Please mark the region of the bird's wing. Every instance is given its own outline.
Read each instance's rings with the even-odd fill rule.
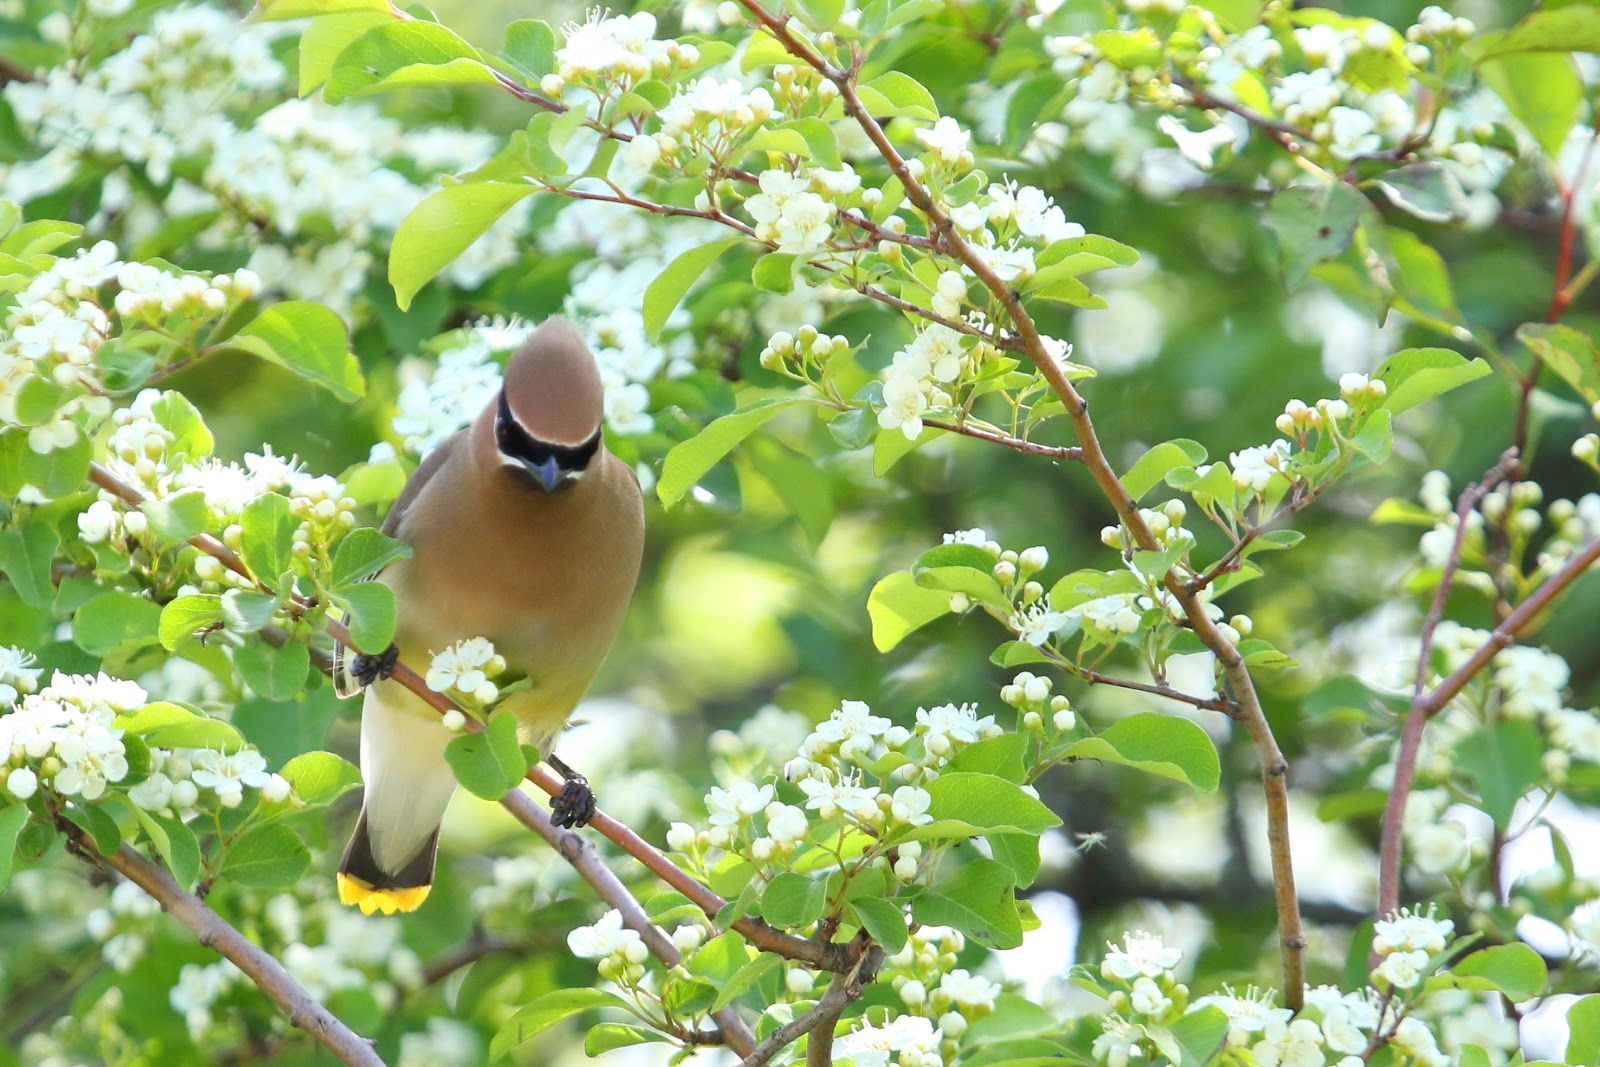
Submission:
[[[381,527],[381,531],[385,536],[396,537],[406,513],[423,488],[443,466],[465,435],[464,430],[449,437],[426,456],[406,482],[390,509]],[[360,692],[363,686],[348,673],[349,653],[343,644],[335,643],[332,674],[336,693],[340,698],[347,698]],[[341,621],[348,622],[348,614],[344,614]]]

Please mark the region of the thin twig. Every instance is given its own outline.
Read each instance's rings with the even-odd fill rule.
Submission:
[[[201,945],[213,949],[236,965],[285,1013],[291,1024],[306,1031],[342,1062],[355,1067],[384,1067],[371,1042],[356,1034],[308,994],[272,955],[252,942],[193,894],[183,890],[167,871],[124,844],[112,855],[99,860],[139,886],[196,935]],[[84,853],[94,854],[92,845],[82,842]]]
[[[860,996],[863,989],[875,979],[883,959],[883,949],[870,941],[864,931],[846,945],[834,946],[848,950],[852,961],[849,969],[836,974],[824,996],[805,1014],[780,1027],[743,1059],[738,1067],[762,1067],[781,1050],[804,1035],[811,1034],[807,1055],[808,1067],[833,1063],[831,1052],[834,1027],[845,1008]]]
[[[1489,663],[1498,652],[1514,644],[1517,638],[1548,605],[1600,558],[1600,540],[1596,540],[1573,556],[1554,574],[1548,578],[1492,631],[1488,640],[1417,705],[1428,718],[1437,715]]]
[[[1470,515],[1494,486],[1510,475],[1519,461],[1515,448],[1506,451],[1480,482],[1465,489],[1457,502],[1455,535],[1434,596],[1420,633],[1420,644],[1411,700],[1397,753],[1395,776],[1381,821],[1379,891],[1376,914],[1381,918],[1390,914],[1398,907],[1404,813],[1415,775],[1421,740],[1428,716],[1421,708],[1435,632],[1459,566]]]

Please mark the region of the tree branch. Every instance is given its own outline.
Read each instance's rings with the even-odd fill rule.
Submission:
[[[1018,292],[1005,282],[960,234],[948,215],[917,178],[858,96],[853,71],[835,68],[791,31],[786,20],[774,16],[756,0],[738,1],[790,53],[836,85],[845,114],[855,120],[901,183],[908,201],[928,219],[928,228],[937,245],[964,264],[1004,308],[1019,337],[1019,348],[1035,365],[1066,408],[1082,447],[1082,461],[1140,548],[1157,552],[1161,548],[1110,464],[1088,413],[1088,404],[1047,349]],[[1298,907],[1290,849],[1286,780],[1288,765],[1270,729],[1250,675],[1238,651],[1209,618],[1196,592],[1189,590],[1176,571],[1169,571],[1162,581],[1183,608],[1190,627],[1215,654],[1238,701],[1237,717],[1250,737],[1261,766],[1278,917],[1286,1005],[1297,1012],[1303,1003],[1305,942]]]
[[[1436,627],[1439,623],[1460,562],[1469,516],[1491,489],[1514,470],[1518,462],[1518,451],[1514,448],[1505,451],[1497,465],[1488,471],[1482,481],[1465,489],[1457,502],[1455,536],[1436,591],[1420,633],[1420,643],[1412,695],[1397,754],[1395,776],[1381,821],[1379,891],[1376,915],[1381,918],[1394,912],[1398,906],[1404,812],[1414,779],[1423,731],[1429,716],[1421,708]]]
[[[117,871],[146,892],[195,934],[200,944],[216,951],[236,965],[283,1011],[292,1025],[306,1031],[341,1061],[353,1067],[385,1067],[375,1051],[372,1042],[356,1034],[306,992],[273,956],[251,941],[198,898],[182,888],[167,871],[124,844],[109,857],[100,857],[73,826],[69,831],[78,839],[81,853]]]
[[[849,969],[836,974],[827,991],[810,1011],[779,1028],[744,1058],[738,1067],[763,1067],[781,1050],[804,1035],[811,1034],[807,1052],[807,1067],[827,1067],[833,1063],[832,1052],[833,1030],[844,1009],[861,995],[863,989],[875,979],[883,959],[883,949],[869,940],[863,930],[848,945],[835,947],[847,949],[853,961]]]

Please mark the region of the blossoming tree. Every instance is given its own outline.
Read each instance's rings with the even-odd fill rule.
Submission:
[[[1600,556],[1600,358],[1587,327],[1596,229],[1594,7],[1426,9],[1402,24],[1267,1],[973,4],[960,0],[692,0],[664,11],[507,20],[491,47],[389,0],[263,0],[246,23],[217,7],[0,0],[0,489],[0,998],[0,1062],[547,1063],[556,1047],[645,1061],[942,1066],[1600,1062],[1600,905],[1593,808],[1600,782],[1587,571]],[[556,829],[535,796],[561,790],[492,707],[518,684],[484,637],[395,668],[458,735],[448,755],[465,792],[448,823],[440,890],[414,918],[359,914],[335,903],[327,843],[350,817],[352,721],[325,678],[334,644],[377,652],[395,630],[393,596],[369,577],[410,550],[372,528],[417,462],[495,396],[505,356],[554,311],[574,318],[600,359],[608,441],[656,499],[647,579],[587,732],[602,811],[583,832]]]

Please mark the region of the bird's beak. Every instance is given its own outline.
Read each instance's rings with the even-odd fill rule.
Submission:
[[[537,464],[524,460],[521,465],[541,487],[548,492],[554,491],[563,481],[565,473],[554,456],[550,456],[545,461]]]

